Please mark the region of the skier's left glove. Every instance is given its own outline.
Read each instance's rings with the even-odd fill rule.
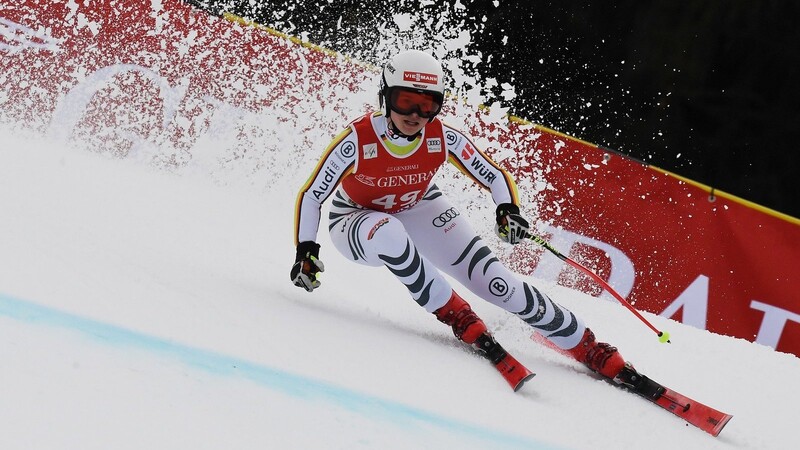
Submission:
[[[500,239],[511,244],[516,244],[523,241],[529,236],[529,225],[528,221],[519,215],[520,211],[518,206],[510,203],[504,203],[497,206],[496,213],[496,220],[497,224],[495,228],[495,232]]]
[[[305,241],[298,244],[295,263],[290,272],[290,276],[292,281],[296,286],[304,288],[306,291],[311,292],[320,286],[321,282],[317,280],[317,274],[324,271],[324,264],[318,258],[320,245],[312,241]]]

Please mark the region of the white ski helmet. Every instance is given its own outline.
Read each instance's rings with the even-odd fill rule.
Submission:
[[[417,50],[408,50],[397,54],[384,66],[381,84],[381,106],[386,105],[387,109],[386,113],[389,114],[389,99],[393,88],[401,88],[417,92],[432,94],[441,106],[444,99],[444,73],[440,62],[430,54]]]

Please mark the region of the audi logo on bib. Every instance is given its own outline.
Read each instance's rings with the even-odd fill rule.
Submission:
[[[453,206],[447,210],[440,214],[440,215],[433,219],[432,223],[435,227],[440,228],[445,226],[449,222],[460,215],[460,214]]]

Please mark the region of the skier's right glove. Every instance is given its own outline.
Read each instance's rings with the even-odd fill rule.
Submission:
[[[324,265],[318,258],[320,245],[312,241],[305,241],[298,244],[295,263],[292,268],[290,274],[291,280],[295,285],[311,292],[322,284],[317,279],[317,274],[324,271]]]

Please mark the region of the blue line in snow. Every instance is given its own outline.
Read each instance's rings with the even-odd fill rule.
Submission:
[[[491,448],[519,448],[549,450],[558,450],[556,447],[524,437],[511,435],[453,419],[417,408],[366,394],[300,375],[294,374],[234,357],[184,345],[98,321],[85,318],[0,293],[0,314],[19,321],[49,327],[71,330],[104,344],[122,348],[127,347],[139,349],[178,361],[194,368],[215,374],[243,378],[273,390],[307,400],[322,400],[370,418],[384,418],[394,425],[405,425],[409,427],[429,426],[436,427],[461,435],[469,435],[493,444]]]

